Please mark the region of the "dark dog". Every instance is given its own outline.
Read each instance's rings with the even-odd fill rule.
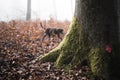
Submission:
[[[42,43],[44,39],[47,35],[48,36],[50,41],[51,36],[56,36],[60,39],[62,40],[62,37],[61,39],[60,34],[63,34],[63,29],[59,28],[45,28],[45,24],[43,27],[43,25],[40,21],[40,25],[45,31],[42,39]]]
[[[57,28],[59,29],[55,28],[47,28],[45,31],[44,36],[43,34],[42,42],[47,35],[49,38],[49,39],[53,36],[57,36],[58,38],[62,40],[62,37],[61,39],[60,34],[63,34],[63,29]]]

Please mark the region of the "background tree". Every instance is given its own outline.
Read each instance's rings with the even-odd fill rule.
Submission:
[[[27,11],[26,20],[32,19],[31,18],[31,0],[27,0]]]
[[[63,68],[74,67],[75,65],[79,65],[85,60],[87,60],[89,66],[90,66],[93,73],[93,74],[103,78],[106,80],[118,80],[116,79],[115,79],[116,75],[118,78],[119,74],[119,73],[116,72],[119,71],[120,65],[119,67],[120,61],[120,56],[118,36],[118,27],[117,10],[115,5],[116,5],[117,0],[76,0],[75,11],[73,20],[65,37],[58,47],[57,47],[41,58],[40,59],[41,62],[51,61],[54,62],[56,67],[65,67]]]

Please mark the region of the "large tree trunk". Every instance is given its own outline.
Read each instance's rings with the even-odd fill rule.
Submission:
[[[116,10],[115,3],[116,5],[116,0],[76,0],[75,14],[73,20],[65,37],[58,47],[49,52],[47,55],[43,56],[40,60],[42,62],[50,61],[55,62],[56,67],[65,67],[79,65],[82,61],[87,60],[92,71],[94,75],[96,75],[105,79],[106,80],[110,80],[110,76],[113,76],[115,70],[116,69],[120,67],[116,64],[118,64],[120,60],[119,57],[119,50],[118,45],[119,47],[118,36],[118,23]],[[114,69],[114,70],[111,70],[111,68]]]
[[[118,20],[119,30],[119,42],[120,40],[120,0],[117,0],[117,9],[118,7],[117,11],[118,15],[117,13],[118,16]]]

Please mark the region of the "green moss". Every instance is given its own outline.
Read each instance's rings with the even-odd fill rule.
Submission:
[[[58,56],[59,56],[60,50],[58,49],[59,50],[50,51],[48,54],[44,55],[41,57],[39,59],[40,62],[55,62]]]
[[[89,58],[91,69],[95,76],[96,75],[102,77],[106,79],[108,78],[109,74],[108,75],[109,71],[108,73],[109,69],[108,71],[109,67],[108,69],[109,61],[109,57],[106,53],[104,49],[104,46],[101,45],[100,47],[96,47],[92,48],[89,54]],[[104,74],[104,75],[103,76],[103,74]]]

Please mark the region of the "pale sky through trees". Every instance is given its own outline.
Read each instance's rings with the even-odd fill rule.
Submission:
[[[34,19],[38,18],[47,20],[51,17],[52,17],[58,20],[72,20],[72,17],[74,12],[75,0],[32,0],[32,18]],[[25,20],[26,16],[27,0],[0,0],[0,20],[8,21],[14,19],[20,19]]]

